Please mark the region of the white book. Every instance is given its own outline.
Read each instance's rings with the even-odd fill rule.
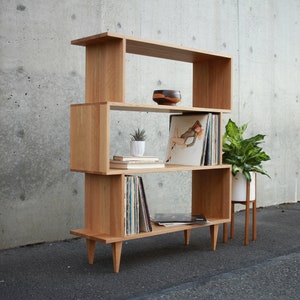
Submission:
[[[110,163],[110,168],[113,169],[125,169],[129,170],[138,169],[160,168],[164,168],[165,166],[165,164],[161,161],[148,162],[140,161],[127,161],[129,162],[111,160]]]
[[[154,156],[128,156],[114,155],[113,158],[113,160],[118,161],[139,161],[152,162],[159,161],[159,158]]]

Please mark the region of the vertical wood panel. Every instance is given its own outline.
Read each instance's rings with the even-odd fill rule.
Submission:
[[[70,166],[71,170],[91,172],[107,172],[109,168],[109,154],[110,134],[109,130],[110,120],[110,111],[107,104],[96,104],[94,105],[75,105],[71,106],[70,142]]]
[[[210,170],[200,171],[193,171],[192,176],[192,213],[197,214],[203,213],[208,218],[230,218],[230,208],[231,186],[231,171],[230,167],[225,169]]]
[[[85,176],[85,228],[99,234],[107,234],[113,236],[124,236],[124,203],[123,199],[124,191],[124,176],[120,175],[111,176],[87,174]]]
[[[195,62],[193,65],[193,106],[197,107],[214,108],[227,109],[231,109],[231,58],[224,59],[217,58],[199,62]]]
[[[86,47],[86,103],[109,101],[124,102],[125,100],[125,39],[114,39],[106,42],[94,45],[90,45]]]

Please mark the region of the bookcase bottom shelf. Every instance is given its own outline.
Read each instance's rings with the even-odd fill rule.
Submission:
[[[119,237],[106,235],[107,234],[100,234],[87,229],[83,229],[71,230],[70,233],[72,234],[86,239],[87,243],[88,256],[88,260],[89,264],[93,264],[95,251],[96,242],[100,242],[112,245],[112,254],[114,270],[115,274],[119,272],[120,266],[122,247],[122,242],[130,240],[144,238],[164,234],[182,231],[184,232],[184,240],[186,245],[189,245],[190,241],[190,234],[191,230],[196,228],[203,227],[209,227],[210,229],[211,242],[212,250],[215,251],[216,249],[218,233],[219,225],[222,224],[227,223],[231,220],[227,219],[209,219],[209,222],[204,224],[184,225],[166,227],[152,224],[152,232],[142,232],[138,234],[131,235]]]

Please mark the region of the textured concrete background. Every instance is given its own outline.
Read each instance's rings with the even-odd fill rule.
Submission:
[[[299,200],[299,171],[300,61],[300,2],[296,0],[217,1],[201,0],[92,0],[50,1],[34,0],[8,1],[0,0],[0,143],[0,249],[28,244],[70,238],[69,229],[81,227],[83,222],[83,174],[69,172],[69,104],[84,102],[84,71],[85,65],[84,48],[70,45],[71,40],[90,35],[108,31],[230,55],[233,59],[233,113],[224,118],[232,117],[239,124],[249,122],[249,134],[263,133],[267,135],[264,147],[273,160],[264,164],[273,179],[259,176],[258,185],[258,206],[266,206]],[[175,88],[181,90],[183,97],[181,105],[191,104],[191,65],[127,55],[126,97],[128,102],[152,104],[152,90],[159,88]],[[137,126],[145,127],[148,135],[147,154],[157,154],[163,158],[165,154],[167,119],[158,115],[140,114],[127,115],[116,113],[113,118],[111,154],[119,153],[128,147],[129,136],[128,132]],[[146,186],[151,210],[168,210],[171,205],[176,210],[189,210],[189,173],[174,174],[150,174],[146,176]]]

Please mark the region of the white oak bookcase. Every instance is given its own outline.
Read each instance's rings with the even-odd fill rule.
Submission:
[[[162,169],[132,170],[113,170],[109,168],[110,150],[110,115],[112,110],[125,111],[169,113],[178,113],[211,112],[219,114],[222,120],[222,113],[228,113],[231,109],[231,57],[213,54],[176,46],[106,32],[72,41],[73,45],[85,46],[86,50],[86,86],[85,103],[71,105],[70,112],[70,170],[85,173],[85,197],[84,228],[71,230],[72,234],[87,239],[88,263],[93,264],[96,241],[112,245],[112,254],[114,271],[119,272],[123,241],[148,237],[180,231],[184,231],[185,243],[189,245],[190,231],[195,228],[204,227],[210,227],[212,250],[216,249],[218,231],[219,225],[230,222],[231,204],[231,167],[227,165],[202,166],[168,165]],[[192,171],[192,213],[205,215],[210,222],[203,225],[189,225],[166,227],[153,225],[153,231],[126,236],[124,228],[124,174],[141,174],[149,172],[159,172]],[[127,53],[185,62],[193,64],[193,107],[149,105],[138,105],[125,103],[125,65]]]

